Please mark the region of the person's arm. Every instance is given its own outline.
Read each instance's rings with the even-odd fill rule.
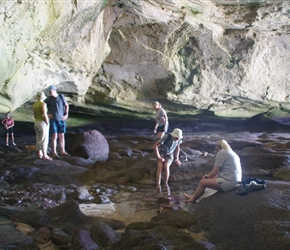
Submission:
[[[164,114],[165,121],[165,125],[167,125],[168,121],[168,117],[166,111]]]
[[[161,145],[160,141],[158,141],[153,145],[153,149],[156,154],[156,156],[158,160],[159,161],[163,162],[166,160],[160,156],[159,150],[159,146]]]
[[[6,118],[2,120],[2,123],[5,129],[7,130],[8,128],[7,123],[7,119]]]
[[[48,125],[49,124],[49,120],[47,112],[47,105],[48,104],[44,103],[42,105],[42,115],[46,124]]]
[[[65,112],[63,118],[63,120],[66,120],[68,117],[69,109],[69,105],[66,101],[65,106]]]
[[[158,123],[156,119],[156,123],[154,129],[154,134],[158,133],[157,132]]]
[[[204,178],[209,179],[213,178],[217,175],[219,170],[219,166],[214,166],[212,170],[209,174],[205,175]]]
[[[179,167],[181,164],[181,163],[179,159],[180,149],[180,145],[179,143],[176,147],[175,151],[174,152],[174,161]]]

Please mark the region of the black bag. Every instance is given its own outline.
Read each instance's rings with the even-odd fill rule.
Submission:
[[[170,140],[172,136],[170,135],[172,134],[167,134],[168,136],[164,142],[164,143],[159,146],[159,152],[167,152],[167,147],[166,149],[167,145],[167,144]]]
[[[248,193],[249,192],[261,190],[266,187],[266,182],[263,180],[258,179],[256,178],[252,178],[250,177],[243,181],[238,183],[236,186],[236,193],[240,195],[244,195]]]
[[[66,115],[66,109],[65,105],[66,103],[63,95],[61,94],[59,94],[63,103],[63,115]]]

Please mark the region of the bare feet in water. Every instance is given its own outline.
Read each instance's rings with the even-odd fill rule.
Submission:
[[[193,201],[193,196],[188,195],[185,193],[184,192],[185,199],[186,197],[185,203],[193,203],[196,201]]]
[[[161,185],[157,185],[156,189],[158,194],[161,194],[162,192],[162,190]]]

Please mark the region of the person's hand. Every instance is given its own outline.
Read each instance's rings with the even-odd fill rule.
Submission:
[[[181,163],[179,159],[176,159],[175,162],[176,165],[179,166],[181,165]]]
[[[154,130],[154,134],[158,133],[157,132],[155,128]]]
[[[159,157],[158,160],[160,162],[165,162],[165,159],[163,157]]]
[[[62,118],[62,120],[66,120],[68,118],[68,114],[65,114]]]

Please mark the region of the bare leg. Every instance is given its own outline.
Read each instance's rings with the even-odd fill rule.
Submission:
[[[166,132],[158,132],[158,137],[157,135],[158,139],[159,139],[163,137],[165,133]]]
[[[12,144],[14,144],[14,133],[11,133]]]
[[[156,189],[157,187],[157,193],[162,193],[162,190],[161,185],[157,185]]]
[[[46,150],[41,150],[42,153],[44,158],[47,158],[48,156]]]
[[[60,154],[63,155],[66,153],[65,148],[65,140],[64,133],[59,133],[59,138],[60,150]]]
[[[55,134],[52,134],[52,144],[53,154],[54,156],[58,156],[56,149],[57,143],[58,134],[57,133],[53,133]]]
[[[164,166],[164,164],[165,163],[161,162],[158,161],[156,176],[156,184],[158,189],[161,183],[161,177]]]
[[[186,194],[184,194],[187,199],[185,202],[186,203],[195,203],[197,199],[201,197],[204,194],[205,188],[199,186],[193,196],[189,196]]]
[[[203,178],[199,183],[198,187],[196,191],[193,196],[190,196],[185,193],[186,194],[184,194],[187,200],[186,199],[185,203],[193,203],[203,195],[206,188],[210,188],[215,190],[222,191],[222,190],[216,181],[216,178],[208,179]]]
[[[170,166],[167,161],[166,163],[165,161],[164,166],[164,185],[167,185],[170,174]]]
[[[10,144],[9,143],[9,133],[7,133],[6,136],[6,145]]]
[[[42,159],[44,155],[42,150],[38,150],[38,153],[39,159]]]
[[[171,194],[170,188],[168,184],[168,183],[165,185],[164,185],[166,189],[167,193],[167,195],[168,197],[172,195]]]

